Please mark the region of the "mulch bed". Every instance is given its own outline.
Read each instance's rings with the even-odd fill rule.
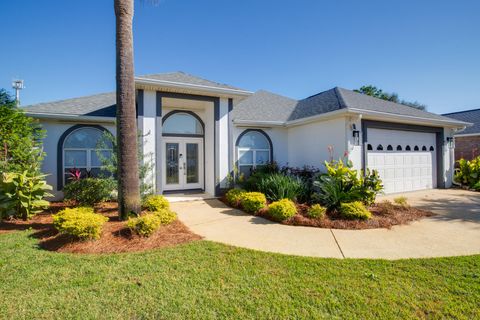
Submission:
[[[202,237],[193,233],[181,222],[177,220],[168,225],[161,226],[157,232],[148,238],[132,234],[126,226],[124,221],[120,221],[118,217],[118,208],[117,203],[104,203],[95,207],[95,211],[108,217],[109,221],[104,224],[100,240],[90,241],[79,241],[68,236],[60,234],[54,229],[52,214],[60,210],[66,206],[62,203],[52,203],[50,209],[43,213],[37,215],[28,221],[18,220],[13,220],[0,222],[0,234],[20,230],[32,229],[36,231],[32,236],[39,239],[39,246],[44,249],[51,251],[74,253],[91,253],[95,254],[129,252],[143,251],[152,249],[172,246],[193,241],[200,240]]]
[[[338,214],[332,213],[327,213],[324,218],[316,219],[310,218],[306,215],[309,208],[308,204],[296,204],[298,213],[290,219],[279,222],[286,225],[302,226],[306,226],[322,228],[341,229],[347,229],[356,230],[361,229],[390,228],[396,225],[403,225],[427,217],[433,216],[434,213],[413,207],[403,207],[393,204],[386,206],[382,203],[378,203],[368,208],[372,215],[371,219],[367,220],[352,220],[342,219]],[[265,207],[257,213],[257,215],[272,221],[278,222],[269,216],[268,211]],[[225,204],[229,205],[225,198],[221,199]]]

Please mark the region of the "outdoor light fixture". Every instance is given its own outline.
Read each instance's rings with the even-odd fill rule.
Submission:
[[[356,128],[355,124],[352,124],[353,143],[355,146],[359,146],[360,144],[360,131],[356,129]]]
[[[447,144],[450,149],[454,149],[455,147],[455,141],[454,137],[447,137],[446,140]]]

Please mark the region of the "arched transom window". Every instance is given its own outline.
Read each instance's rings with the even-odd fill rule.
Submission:
[[[196,117],[191,114],[184,112],[176,112],[167,117],[163,123],[163,135],[191,135],[200,136],[204,134],[203,127],[200,121]]]
[[[272,146],[266,134],[260,131],[252,131],[254,130],[244,132],[239,139],[237,144],[238,154],[238,161],[239,173],[242,173],[247,176],[251,173],[252,170],[259,166],[265,165],[272,161],[271,156]]]
[[[107,159],[111,157],[112,149],[111,143],[102,138],[103,136],[103,131],[97,128],[89,127],[85,127],[72,131],[65,139],[63,145],[63,159],[65,182],[68,182],[72,170],[77,169],[81,172],[82,178],[89,176],[97,176],[100,174],[103,159]],[[99,145],[102,140],[105,146],[101,147]]]

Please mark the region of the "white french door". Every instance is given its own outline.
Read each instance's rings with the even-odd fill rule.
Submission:
[[[204,167],[203,144],[203,138],[164,137],[162,145],[162,182],[164,191],[199,189],[204,189]]]

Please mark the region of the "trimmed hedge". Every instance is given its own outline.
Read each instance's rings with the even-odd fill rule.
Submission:
[[[364,204],[360,201],[353,201],[355,202],[343,203],[340,206],[340,213],[343,218],[348,219],[353,219],[366,220],[371,218],[371,212],[367,210]]]
[[[164,196],[160,195],[149,195],[144,199],[143,204],[142,204],[145,209],[152,212],[159,211],[170,208],[170,205],[168,201]]]
[[[108,218],[102,215],[94,213],[93,208],[87,207],[80,207],[76,208],[66,208],[53,216],[53,222],[56,229],[61,233],[73,236],[82,240],[86,240],[99,239],[101,234],[103,224],[108,221]]]
[[[255,213],[266,206],[267,203],[265,195],[259,192],[246,192],[241,195],[241,205],[244,211],[248,212],[249,213]]]
[[[141,236],[145,237],[149,237],[156,232],[162,223],[161,219],[157,214],[153,213],[148,213],[141,216],[134,218],[129,219],[126,224],[129,229],[133,232]]]
[[[283,221],[288,219],[294,216],[297,212],[296,207],[294,202],[288,199],[284,199],[277,201],[270,204],[268,208],[268,212],[271,217],[279,221]]]
[[[246,191],[242,189],[232,189],[228,191],[225,196],[227,203],[234,207],[239,207],[241,203],[241,198],[244,193],[246,193]]]

